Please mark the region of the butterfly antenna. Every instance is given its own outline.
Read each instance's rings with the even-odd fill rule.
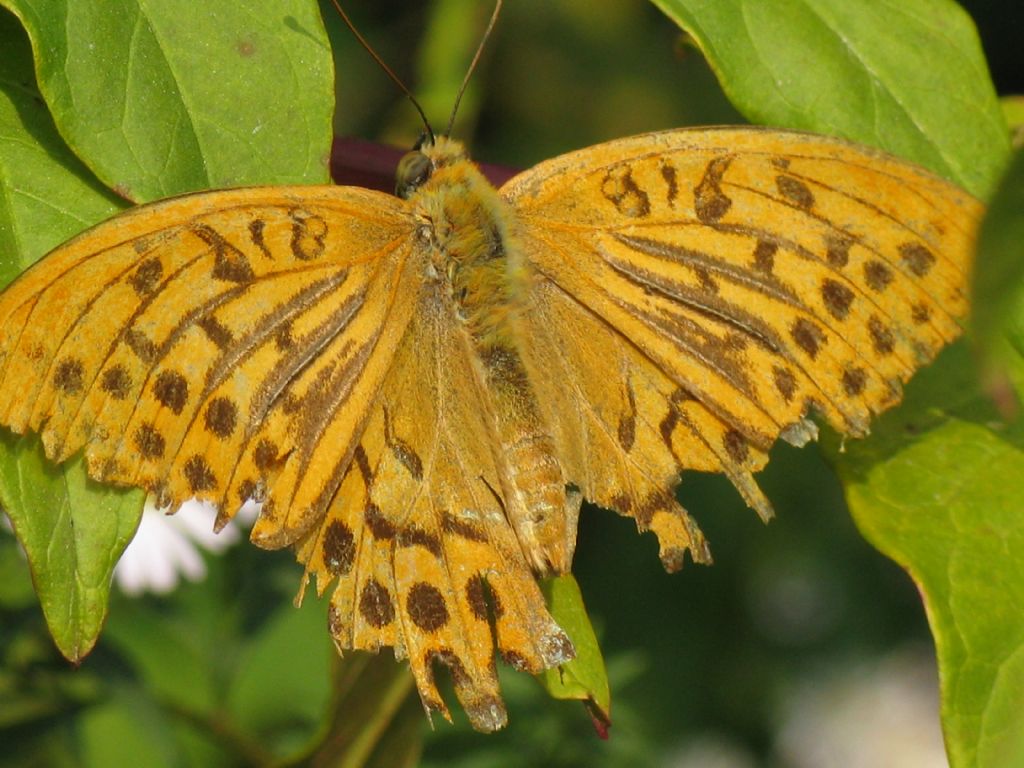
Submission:
[[[498,18],[504,0],[496,0],[495,6],[487,26],[457,94],[445,133],[446,136],[451,134],[460,102],[472,75],[476,68],[485,46]]]
[[[350,19],[340,4],[338,0],[330,0],[335,8],[357,40],[398,87],[409,99],[419,114],[423,122],[431,143],[433,143],[435,138],[433,131],[423,109],[412,93],[401,80],[382,59],[362,35]]]

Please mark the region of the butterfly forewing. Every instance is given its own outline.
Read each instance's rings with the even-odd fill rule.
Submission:
[[[386,255],[373,261],[374,273],[363,294],[339,311],[342,317],[353,316],[322,350],[313,348],[297,336],[293,341],[295,354],[307,359],[299,372],[275,371],[282,390],[265,392],[265,400],[273,405],[253,436],[235,474],[237,484],[266,476],[273,489],[253,530],[252,539],[263,546],[279,547],[291,544],[312,526],[322,524],[324,514],[354,456],[357,445],[399,344],[405,338],[416,307],[422,276],[422,265],[411,249],[411,237],[406,233],[398,246],[388,246]]]
[[[700,129],[645,135],[593,147],[553,159],[511,180],[501,191],[517,211],[522,249],[538,275],[523,335],[551,418],[558,424],[560,453],[575,465],[585,496],[648,523],[650,500],[671,490],[679,469],[713,469],[727,473],[750,504],[767,516],[771,510],[751,478],[779,434],[799,444],[815,433],[803,416],[816,409],[843,433],[864,435],[870,415],[899,401],[901,383],[960,331],[956,319],[965,313],[964,278],[980,205],[955,187],[895,159],[839,141],[809,135],[751,129]],[[565,383],[546,385],[540,371],[559,358]]]
[[[275,421],[267,416],[272,403],[285,412],[282,390],[316,357],[321,366],[344,363],[342,349],[357,346],[367,332],[366,297],[375,291],[370,326],[378,332],[389,310],[396,273],[407,253],[411,224],[401,202],[380,193],[338,188],[243,190],[189,196],[132,211],[79,236],[22,276],[1,298],[3,376],[0,392],[3,422],[16,431],[41,430],[48,455],[60,461],[85,446],[91,474],[102,480],[148,488],[174,507],[193,496],[221,502],[230,515],[244,493],[223,499],[240,456],[266,446],[253,438],[276,423],[295,440],[297,408]],[[268,461],[262,460],[250,476],[235,479],[235,490],[267,490]],[[358,421],[359,401],[353,397],[344,415]],[[378,367],[388,365],[383,352]]]

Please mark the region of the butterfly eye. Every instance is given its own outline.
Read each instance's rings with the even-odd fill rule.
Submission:
[[[396,174],[396,196],[406,199],[429,178],[433,170],[433,164],[426,155],[418,151],[412,151],[403,156],[398,166]]]

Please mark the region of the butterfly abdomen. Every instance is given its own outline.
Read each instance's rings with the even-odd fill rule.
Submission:
[[[498,464],[502,469],[502,488],[506,512],[525,554],[535,571],[541,574],[566,572],[571,568],[580,500],[567,495],[565,474],[556,456],[554,441],[541,414],[521,356],[515,347],[491,345],[479,349],[482,376],[493,412],[499,450]]]

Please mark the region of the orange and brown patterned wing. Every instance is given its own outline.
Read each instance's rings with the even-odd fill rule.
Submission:
[[[570,478],[587,498],[636,518],[640,527],[657,531],[666,567],[678,568],[687,549],[699,560],[707,557],[704,541],[672,496],[680,468],[725,472],[751,506],[766,518],[772,510],[752,478],[778,436],[798,444],[816,435],[806,412],[816,410],[843,434],[865,435],[871,415],[899,402],[902,382],[960,332],[957,319],[965,313],[965,275],[981,206],[967,194],[922,170],[875,151],[817,136],[758,129],[702,129],[650,134],[594,147],[548,161],[508,182],[501,190],[520,216],[519,244],[535,273],[523,325],[534,382]]]
[[[426,284],[411,325],[374,403],[353,460],[323,523],[298,548],[321,593],[337,578],[331,598],[330,628],[339,648],[375,649],[394,645],[396,656],[408,658],[425,706],[449,715],[433,679],[436,662],[448,667],[457,695],[476,729],[488,731],[503,727],[506,717],[495,668],[495,645],[507,664],[536,674],[573,656],[572,644],[546,611],[544,599],[503,510],[495,455],[494,420],[469,357],[465,331],[450,321],[454,311],[439,284]]]
[[[433,679],[436,662],[449,667],[457,693],[476,728],[494,730],[506,722],[496,674],[495,646],[512,666],[535,673],[573,657],[572,644],[551,618],[501,504],[490,415],[452,307],[437,282],[425,282],[427,251],[417,248],[412,215],[402,200],[350,187],[237,190],[190,196],[140,208],[100,225],[58,249],[16,281],[0,298],[0,423],[17,431],[40,431],[48,456],[58,462],[83,449],[92,478],[146,488],[174,508],[192,496],[218,504],[222,524],[250,497],[264,502],[251,538],[268,549],[293,545],[322,594],[333,582],[329,627],[340,649],[394,647],[397,657],[408,657],[425,705],[449,715]]]
[[[255,535],[268,546],[289,545],[320,520],[352,456],[375,395],[408,324],[420,282],[411,268],[413,222],[404,202],[385,194],[341,186],[235,190],[191,195],[135,209],[94,228],[62,246],[21,275],[0,297],[0,423],[18,432],[40,431],[48,457],[61,462],[83,448],[90,476],[98,480],[148,489],[174,508],[193,496],[219,505],[223,522],[249,497],[266,501]]]

